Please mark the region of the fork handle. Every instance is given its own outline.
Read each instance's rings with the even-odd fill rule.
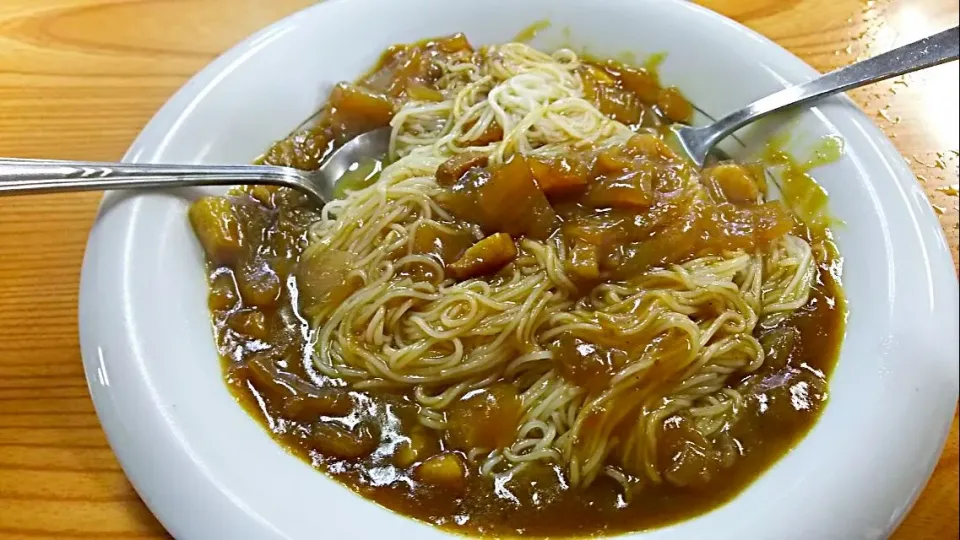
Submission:
[[[226,186],[242,184],[260,184],[284,186],[304,190],[300,172],[294,169],[264,165],[177,165],[143,164],[0,158],[0,196],[42,192],[63,192],[108,189],[130,189],[208,186]]]
[[[954,27],[917,41],[836,70],[806,83],[788,88],[763,98],[717,121],[709,146],[725,138],[746,124],[783,109],[808,103],[817,99],[958,59],[960,48],[960,27]]]

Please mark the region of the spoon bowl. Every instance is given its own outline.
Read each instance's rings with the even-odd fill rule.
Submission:
[[[334,198],[334,189],[341,176],[359,163],[385,156],[388,150],[390,129],[385,127],[358,135],[330,154],[317,169],[312,171],[269,165],[162,165],[0,158],[0,196],[30,193],[76,191],[104,189],[138,189],[204,186],[271,185],[293,188],[305,194],[319,206]]]

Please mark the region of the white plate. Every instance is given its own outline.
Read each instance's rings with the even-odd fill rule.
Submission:
[[[644,538],[841,539],[883,537],[897,525],[929,477],[947,432],[958,392],[958,286],[941,228],[905,162],[875,126],[846,99],[834,99],[802,114],[792,130],[808,143],[831,133],[846,140],[846,157],[814,174],[830,193],[832,213],[847,223],[835,231],[845,263],[843,282],[850,308],[847,333],[831,384],[831,398],[819,422],[803,442],[731,503],[693,520],[639,535]],[[83,268],[80,301],[81,344],[90,389],[104,429],[126,473],[147,504],[173,535],[181,539],[438,538],[447,534],[367,502],[284,451],[234,401],[222,381],[208,317],[202,253],[186,222],[189,193],[113,194],[107,196],[90,237]],[[247,163],[315,111],[334,82],[359,76],[387,45],[464,30],[474,44],[508,41],[531,22],[547,18],[554,24],[538,41],[553,48],[567,38],[597,54],[669,52],[661,75],[715,117],[776,89],[816,76],[814,70],[776,45],[740,25],[691,4],[670,0],[608,0],[586,3],[576,0],[486,0],[480,3],[439,0],[334,0],[305,10],[252,36],[200,72],[157,113],[125,157],[134,162]]]

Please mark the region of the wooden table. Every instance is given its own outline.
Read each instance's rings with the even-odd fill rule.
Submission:
[[[0,199],[0,538],[163,538],[165,533],[131,488],[108,447],[88,397],[77,341],[77,287],[84,244],[101,195],[93,193]],[[0,4],[0,156],[118,160],[149,117],[186,79],[243,36],[313,2],[302,0],[3,0]],[[825,71],[958,23],[956,0],[702,0],[703,4],[752,27]],[[852,94],[855,99],[891,137],[918,176],[940,216],[956,262],[958,239],[958,68],[956,63]],[[895,537],[906,540],[956,538],[958,529],[958,434],[956,416],[947,446],[931,482]]]

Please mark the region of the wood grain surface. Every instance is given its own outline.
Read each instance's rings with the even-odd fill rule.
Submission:
[[[106,442],[89,399],[83,375],[77,336],[77,288],[84,245],[100,196],[94,193],[0,199],[0,538],[164,538],[165,533],[131,488]],[[221,52],[255,30],[313,2],[305,0],[1,0],[0,5],[0,156],[118,160],[152,114],[182,83]],[[824,71],[957,24],[957,0],[701,0],[704,5],[750,26]],[[958,67],[955,63],[853,93],[854,98],[879,124],[906,157],[939,214],[956,262],[958,255]],[[942,459],[919,500],[894,537],[903,540],[958,538],[958,428],[956,416]]]

